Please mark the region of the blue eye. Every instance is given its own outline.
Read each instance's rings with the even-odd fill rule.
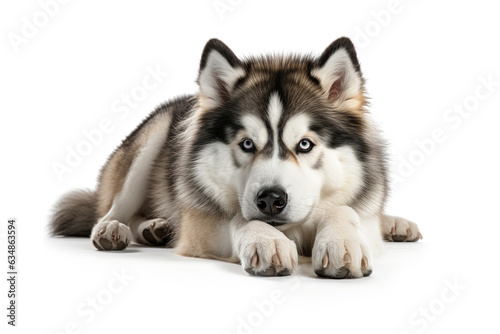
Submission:
[[[297,153],[306,153],[311,151],[314,146],[314,145],[309,139],[305,138],[303,139],[301,139],[296,148]]]
[[[239,145],[242,150],[247,153],[251,153],[255,152],[255,147],[254,143],[251,139],[245,138],[240,142],[240,144]]]

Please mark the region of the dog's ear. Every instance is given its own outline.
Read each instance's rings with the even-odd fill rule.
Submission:
[[[228,46],[218,39],[210,39],[207,43],[203,51],[200,66],[199,74],[197,82],[200,88],[200,102],[202,108],[213,108],[218,106],[228,99],[237,81],[246,74],[242,63],[229,48]]]
[[[319,80],[324,91],[325,95],[334,108],[342,109],[348,111],[361,111],[365,104],[363,80],[359,64],[354,46],[350,39],[345,37],[341,37],[328,46],[327,48],[316,61],[311,72],[311,74]]]

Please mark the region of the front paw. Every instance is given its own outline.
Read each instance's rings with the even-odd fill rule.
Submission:
[[[132,238],[130,230],[127,226],[115,220],[111,221],[106,221],[100,222],[93,227],[91,235],[91,239],[95,247],[99,250],[122,250],[126,248],[129,244]]]
[[[318,276],[338,279],[349,278],[357,278],[369,276],[372,272],[372,259],[371,252],[364,237],[359,229],[353,229],[349,232],[343,231],[332,226],[333,227],[323,229],[317,236],[313,247],[312,256],[312,260],[314,271]]]
[[[286,276],[291,274],[296,268],[298,261],[298,254],[296,244],[285,236],[261,236],[255,240],[245,243],[242,247],[240,254],[240,260],[245,271],[250,274],[260,276]]]

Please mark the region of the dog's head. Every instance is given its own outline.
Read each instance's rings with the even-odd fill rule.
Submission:
[[[241,60],[221,41],[214,39],[208,42],[203,52],[198,80],[199,88],[197,119],[197,133],[192,149],[195,181],[198,189],[224,210],[233,213],[239,211],[246,220],[261,220],[283,229],[295,223],[303,222],[322,198],[331,198],[333,205],[346,203],[354,197],[362,185],[362,161],[367,149],[363,136],[365,124],[364,112],[365,100],[362,76],[354,47],[348,38],[340,38],[332,43],[318,58],[293,56],[273,56]]]

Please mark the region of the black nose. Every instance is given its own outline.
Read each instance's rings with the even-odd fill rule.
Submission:
[[[273,215],[281,213],[287,204],[287,194],[282,190],[278,188],[272,189],[265,189],[260,191],[257,196],[256,202],[257,206],[262,213],[269,215]]]

